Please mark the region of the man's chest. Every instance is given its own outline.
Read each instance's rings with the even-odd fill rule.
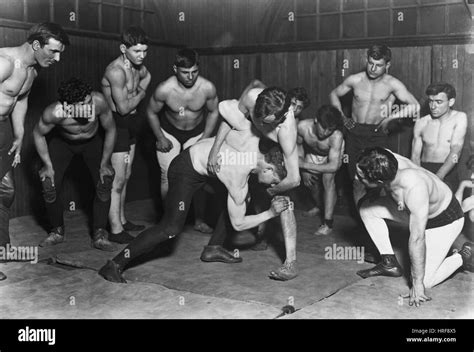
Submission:
[[[27,69],[23,68],[15,68],[11,76],[4,81],[0,85],[0,89],[2,93],[13,97],[17,97],[22,95],[28,92],[31,88],[33,82],[37,74],[36,71],[32,68]]]
[[[172,110],[176,112],[185,111],[191,111],[198,112],[203,109],[206,103],[206,97],[204,93],[198,90],[191,92],[184,92],[176,91],[172,91],[166,100],[166,105]]]

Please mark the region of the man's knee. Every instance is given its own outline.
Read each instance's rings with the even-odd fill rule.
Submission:
[[[43,195],[43,197],[46,203],[53,203],[56,201],[57,195],[56,189],[54,185],[53,187],[52,181],[50,178],[46,177],[44,181],[42,181]]]
[[[96,186],[96,192],[97,196],[102,202],[106,202],[110,200],[112,187],[114,179],[114,175],[110,175],[112,176],[105,176],[103,177],[104,183],[100,180],[98,180],[98,182]]]

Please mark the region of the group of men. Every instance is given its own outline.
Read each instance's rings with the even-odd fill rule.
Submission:
[[[302,119],[300,113],[310,104],[305,88],[295,88],[289,91],[253,80],[238,99],[219,101],[214,84],[200,75],[198,54],[192,49],[179,49],[173,68],[175,74],[159,84],[149,99],[146,110],[147,120],[156,139],[156,152],[161,171],[161,193],[165,211],[160,223],[132,236],[128,232],[143,230],[145,226],[133,224],[126,219],[124,209],[127,186],[135,153],[138,104],[145,98],[152,77],[144,64],[148,46],[147,36],[140,27],[130,27],[122,34],[119,56],[108,65],[101,81],[102,92],[93,91],[88,84],[75,77],[64,81],[58,89],[58,100],[45,109],[33,131],[34,143],[44,166],[39,171],[51,231],[40,246],[50,246],[63,242],[65,235],[61,189],[64,175],[74,155],[82,155],[94,182],[92,246],[100,250],[117,251],[114,242],[128,245],[99,270],[99,274],[109,281],[126,282],[122,275],[129,262],[182,232],[192,201],[195,209],[195,230],[213,234],[199,257],[206,262],[238,263],[243,259],[224,248],[225,239],[235,231],[258,228],[261,235],[267,220],[280,217],[287,259],[282,266],[270,272],[270,278],[283,281],[294,279],[298,274],[296,263],[296,224],[290,191],[300,185],[301,178],[317,203],[307,214],[322,214],[322,222],[315,235],[331,235],[337,195],[335,175],[346,162],[360,219],[380,254],[380,261],[375,267],[357,272],[363,278],[377,275],[402,276],[402,269],[393,252],[384,218],[406,223],[410,226],[409,248],[411,273],[410,304],[418,305],[429,299],[424,290],[443,281],[460,267],[472,270],[472,244],[468,241],[457,253],[447,256],[464,223],[464,212],[472,212],[473,199],[462,200],[462,189],[472,186],[472,182],[462,182],[457,193],[456,166],[460,159],[467,127],[467,115],[453,109],[456,95],[454,88],[446,83],[431,83],[426,90],[431,113],[420,118],[420,105],[404,84],[388,73],[391,62],[391,51],[386,45],[373,45],[367,52],[366,70],[350,76],[331,92],[328,104],[319,107],[314,118]],[[0,134],[3,141],[1,164],[0,245],[9,244],[8,211],[13,200],[12,168],[19,163],[29,91],[39,68],[48,66],[58,60],[70,40],[60,26],[52,23],[43,23],[33,27],[26,43],[18,47],[0,49]],[[388,135],[391,125],[404,118],[411,118],[415,121],[411,160],[389,150]],[[205,185],[212,188],[220,214],[214,230],[204,222]],[[346,118],[340,99],[349,92],[353,93],[351,116]],[[254,212],[249,211],[249,203],[254,204]],[[49,141],[45,137],[54,130]]]

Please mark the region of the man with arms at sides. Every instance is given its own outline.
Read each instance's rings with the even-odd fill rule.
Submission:
[[[308,119],[300,121],[298,125],[298,137],[297,141],[300,164],[300,168],[303,169],[302,176],[304,185],[310,189],[313,198],[319,205],[320,195],[320,184],[321,178],[324,191],[324,214],[323,223],[314,234],[317,235],[328,235],[332,232],[334,208],[337,200],[337,196],[335,178],[336,173],[340,168],[342,164],[342,158],[344,147],[344,141],[342,132],[343,124],[343,120],[341,112],[331,105],[323,105],[318,110],[314,119]],[[310,212],[317,213],[320,209],[314,208]]]
[[[415,122],[411,160],[416,164],[421,166],[437,175],[440,179],[447,183],[450,188],[454,193],[457,188],[459,183],[457,172],[457,164],[460,159],[468,124],[467,123],[467,117],[465,113],[452,109],[455,102],[456,94],[454,87],[446,83],[436,83],[428,85],[426,91],[429,101],[430,114],[423,117]]]
[[[386,196],[380,196],[376,199],[360,201],[360,216],[371,238],[381,254],[382,261],[373,268],[359,271],[356,273],[364,278],[378,275],[396,277],[402,275],[402,270],[394,254],[390,241],[388,227],[384,220],[388,219],[409,225],[410,235],[408,241],[408,248],[411,264],[411,285],[408,304],[417,306],[432,299],[426,295],[425,289],[430,288],[444,281],[460,267],[469,265],[472,261],[471,245],[467,241],[460,252],[446,257],[452,244],[458,236],[464,224],[464,215],[460,205],[447,185],[432,173],[416,165],[406,158],[379,147],[374,147],[363,150],[356,165],[357,176],[365,188],[382,188]],[[364,192],[357,192],[357,199]]]
[[[161,195],[164,203],[168,192],[168,168],[173,159],[184,150],[198,141],[210,137],[216,125],[218,117],[218,99],[214,84],[205,78],[199,75],[199,61],[198,54],[193,50],[185,48],[178,51],[173,68],[175,74],[159,84],[149,102],[147,110],[148,120],[156,138],[157,157],[161,171]],[[206,198],[204,190],[199,190],[196,194],[194,199],[195,219],[195,229],[201,232],[209,233],[213,230],[204,222],[204,213]],[[159,112],[164,107],[164,111]]]
[[[283,165],[283,158],[280,152],[275,149],[264,155],[258,150],[259,138],[248,129],[239,131],[234,130],[230,132],[222,146],[222,155],[232,155],[241,162],[223,161],[217,177],[228,190],[227,201],[228,214],[222,213],[209,243],[201,255],[201,261],[223,261],[229,263],[239,262],[242,258],[236,258],[231,262],[232,255],[222,248],[226,235],[231,229],[220,226],[228,217],[233,228],[239,231],[255,227],[261,223],[281,214],[281,220],[285,227],[284,232],[287,236],[289,242],[296,243],[296,225],[293,212],[289,209],[290,203],[287,197],[278,196],[273,199],[270,209],[257,215],[246,215],[246,204],[248,200],[248,179],[251,173],[257,173],[260,183],[273,184],[279,182],[284,177],[286,172]],[[151,250],[158,244],[176,236],[182,232],[193,194],[210,178],[207,169],[208,156],[215,138],[201,140],[178,155],[170,165],[169,172],[170,191],[166,204],[165,214],[160,224],[144,231],[125,249],[100,269],[99,274],[109,281],[118,282],[125,282],[121,274],[130,260]],[[288,269],[293,269],[281,273],[286,280],[297,276],[294,266],[296,255],[294,246],[286,259]],[[224,202],[220,201],[219,207],[226,208],[224,196]]]
[[[143,225],[134,224],[127,220],[125,214],[125,205],[127,185],[130,178],[136,149],[135,125],[138,123],[137,110],[138,105],[144,98],[151,79],[150,73],[143,64],[148,48],[148,39],[144,31],[139,27],[130,27],[121,34],[120,55],[107,66],[101,82],[103,93],[112,111],[117,130],[117,135],[112,157],[112,165],[115,171],[115,176],[112,191],[111,204],[109,213],[110,233],[109,240],[119,243],[129,243],[134,238],[126,231],[137,231],[145,229]]]
[[[81,155],[90,172],[95,188],[95,195],[92,208],[93,212],[93,227],[92,246],[97,249],[107,251],[115,251],[117,247],[108,240],[108,234],[106,230],[107,216],[110,207],[111,191],[114,175],[114,171],[110,161],[115,141],[116,131],[112,114],[104,97],[101,93],[93,91],[89,85],[76,78],[72,78],[62,83],[58,91],[58,101],[48,106],[35,126],[33,132],[36,149],[44,165],[39,171],[47,213],[52,229],[46,239],[41,242],[42,247],[55,245],[64,241],[64,229],[62,193],[62,186],[65,173],[71,161],[75,155]],[[56,127],[58,134],[52,137],[48,145],[45,136]],[[99,125],[103,127],[105,134],[104,141],[99,133]]]
[[[68,36],[58,24],[52,23],[43,23],[33,26],[30,30],[26,42],[19,46],[0,48],[0,137],[2,146],[0,152],[0,247],[6,247],[10,243],[9,224],[10,208],[14,199],[14,182],[12,168],[20,163],[20,155],[24,132],[24,123],[28,105],[28,97],[34,80],[37,76],[40,69],[48,67],[60,61],[60,56],[69,42]],[[5,275],[0,271],[0,280],[6,279]]]

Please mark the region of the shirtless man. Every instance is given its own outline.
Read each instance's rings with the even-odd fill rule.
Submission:
[[[59,25],[52,23],[41,23],[31,28],[26,42],[20,46],[0,48],[0,138],[2,146],[0,150],[0,246],[5,246],[10,243],[9,228],[9,211],[14,199],[14,189],[12,169],[20,163],[20,155],[24,131],[24,122],[28,106],[28,97],[33,82],[41,68],[46,68],[59,61],[61,54],[69,43],[68,36]],[[5,275],[0,272],[0,280],[6,279]]]
[[[310,104],[310,100],[307,93],[305,88],[303,87],[298,87],[291,89],[288,93],[288,95],[290,99],[291,105],[290,105],[294,113],[294,117],[295,117],[297,124],[298,122],[301,114],[303,110],[305,110]]]
[[[302,175],[304,185],[309,188],[314,199],[318,204],[320,193],[319,177],[322,173],[322,182],[324,190],[324,214],[323,223],[314,234],[317,235],[328,235],[332,232],[334,207],[337,199],[335,176],[342,164],[342,156],[344,148],[344,143],[342,131],[343,125],[343,120],[342,115],[339,110],[332,106],[328,105],[323,105],[317,110],[316,117],[312,120],[308,119],[300,121],[298,125],[298,137],[297,139],[300,168],[307,170]],[[317,213],[320,209],[311,209],[310,212]]]
[[[165,201],[168,191],[168,169],[173,159],[184,150],[198,141],[210,137],[216,125],[218,117],[218,99],[214,84],[205,78],[199,75],[199,66],[198,55],[193,49],[180,49],[177,54],[173,69],[176,74],[159,84],[150,100],[147,111],[148,120],[156,138],[157,157],[161,171],[161,192],[162,200]],[[209,233],[213,230],[204,222],[204,211],[206,200],[204,190],[199,190],[195,196],[195,229],[201,232]],[[158,114],[163,107],[166,107],[159,116]]]
[[[246,204],[248,200],[248,179],[251,173],[256,173],[260,182],[270,184],[279,183],[286,173],[281,153],[275,149],[264,155],[258,150],[259,138],[248,129],[240,131],[232,130],[221,147],[222,155],[231,156],[222,162],[217,177],[228,190],[227,203],[228,214],[232,227],[239,231],[252,228],[268,220],[281,214],[281,220],[284,225],[284,233],[287,241],[296,244],[296,225],[293,212],[289,209],[290,203],[287,197],[278,196],[273,199],[270,209],[256,215],[246,215]],[[193,194],[210,178],[207,169],[208,156],[214,142],[214,138],[199,141],[178,155],[171,164],[168,173],[170,186],[164,218],[160,224],[143,232],[124,250],[100,269],[99,274],[109,281],[118,282],[125,282],[121,274],[125,267],[131,259],[150,251],[158,244],[176,236],[182,232]],[[241,262],[241,258],[231,261],[232,254],[226,252],[222,247],[227,230],[217,225],[210,242],[201,255],[201,260],[208,261]],[[276,271],[282,275],[277,278],[287,280],[296,277],[295,259],[296,255],[294,245],[291,252],[287,252],[285,271]],[[226,208],[225,202],[219,202],[222,209]]]
[[[382,188],[386,195],[374,200],[363,202],[360,208],[360,215],[369,234],[381,254],[382,261],[373,268],[360,271],[356,273],[364,278],[378,275],[396,277],[402,275],[402,270],[394,254],[390,241],[388,227],[383,219],[388,219],[409,225],[410,233],[408,247],[411,263],[411,286],[409,296],[409,304],[417,306],[431,299],[424,291],[442,282],[462,266],[466,266],[472,262],[472,254],[469,242],[465,243],[461,251],[446,258],[451,246],[463,228],[464,215],[460,205],[447,185],[432,173],[416,165],[406,158],[379,147],[373,147],[363,150],[356,165],[357,177],[366,188]]]
[[[143,230],[144,226],[131,223],[126,218],[124,209],[125,205],[127,185],[130,178],[136,147],[136,142],[134,126],[137,122],[137,106],[145,96],[147,88],[151,80],[151,75],[143,63],[144,59],[147,55],[148,41],[146,34],[140,27],[131,27],[122,33],[120,48],[121,54],[107,66],[101,82],[103,93],[112,111],[117,130],[117,135],[112,157],[112,165],[115,171],[115,176],[112,189],[111,204],[109,213],[110,233],[109,239],[114,242],[123,243],[129,243],[133,238],[127,231],[136,231]]]
[[[435,83],[429,85],[426,90],[429,101],[430,114],[423,117],[416,121],[414,128],[414,135],[412,145],[412,151],[411,160],[416,164],[421,166],[437,175],[440,179],[446,182],[454,193],[457,189],[459,181],[457,175],[457,163],[460,159],[466,133],[467,129],[467,117],[465,113],[452,109],[455,102],[456,94],[454,87],[446,83]]]
[[[36,149],[44,165],[39,171],[47,213],[52,227],[48,237],[41,242],[40,246],[52,246],[64,241],[63,203],[61,198],[63,178],[72,158],[76,155],[81,155],[89,170],[93,180],[96,193],[93,202],[93,231],[92,246],[100,250],[109,251],[116,251],[116,246],[108,241],[108,234],[106,230],[107,216],[110,205],[110,194],[114,176],[114,172],[110,160],[115,141],[116,131],[112,114],[103,95],[98,92],[94,92],[89,85],[76,78],[72,78],[67,81],[63,82],[58,90],[58,101],[48,106],[35,126],[33,132]],[[56,127],[60,135],[52,137],[48,146],[45,136],[51,131]],[[99,132],[99,121],[105,132],[105,140],[101,138]]]
[[[329,97],[332,104],[342,112],[342,108],[340,98],[352,91],[354,96],[352,104],[352,120],[345,118],[346,136],[346,153],[348,157],[349,176],[353,181],[355,174],[355,166],[358,155],[364,148],[373,146],[388,147],[387,142],[386,125],[395,118],[419,117],[419,105],[417,101],[401,81],[388,74],[391,57],[391,51],[386,45],[374,45],[367,50],[367,63],[365,71],[351,75],[341,84],[331,92]],[[392,107],[396,99],[405,104],[392,115]]]

